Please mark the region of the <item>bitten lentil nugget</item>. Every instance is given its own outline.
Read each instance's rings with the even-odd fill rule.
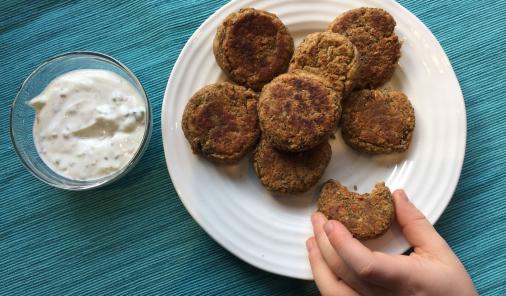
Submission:
[[[318,202],[318,210],[322,213],[329,219],[338,220],[358,239],[365,240],[375,238],[385,233],[389,228],[393,220],[394,214],[394,208],[391,193],[389,189],[383,182],[377,183],[371,193],[359,194],[350,191],[336,180],[329,180],[323,185]]]

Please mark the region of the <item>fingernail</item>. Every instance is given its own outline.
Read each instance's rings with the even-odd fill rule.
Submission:
[[[393,192],[404,200],[409,202],[409,200],[404,190],[400,189],[396,190],[395,192]]]
[[[311,219],[312,223],[315,224],[319,221],[319,216],[318,212],[316,212],[312,214]]]
[[[334,222],[335,221],[327,221],[329,222],[325,223],[324,228],[325,233],[328,235],[333,231],[335,227]]]
[[[311,238],[309,238],[306,242],[306,247],[308,251],[311,251],[314,247],[314,240]]]

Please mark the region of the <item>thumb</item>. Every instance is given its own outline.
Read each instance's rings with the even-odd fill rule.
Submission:
[[[424,250],[439,250],[442,248],[448,248],[447,244],[441,236],[437,232],[432,225],[426,218],[408,199],[406,193],[402,190],[396,190],[393,194],[394,203],[397,220],[407,241],[415,248],[420,248]]]

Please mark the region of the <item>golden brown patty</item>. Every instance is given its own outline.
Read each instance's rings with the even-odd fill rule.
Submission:
[[[285,151],[294,152],[308,150],[327,140],[339,120],[341,111],[339,94],[335,92],[327,81],[313,74],[298,70],[293,72],[281,75],[265,86],[260,96],[259,105],[259,118],[263,136],[273,145],[277,148]]]
[[[343,138],[348,145],[358,151],[376,154],[385,153],[403,152],[409,148],[410,143],[415,125],[415,115],[414,110],[406,95],[398,91],[384,90],[362,90],[350,94],[343,103],[343,112],[341,120],[341,129]]]
[[[233,163],[239,160],[248,152],[253,149],[260,135],[257,112],[258,95],[254,92],[243,87],[226,82],[205,86],[192,96],[183,113],[182,125],[184,133],[191,146],[194,153],[200,154],[217,163]]]
[[[389,189],[383,182],[376,184],[372,192],[364,194],[359,194],[348,191],[348,189],[337,181],[333,180],[329,180],[322,187],[318,203],[318,210],[322,213],[329,219],[338,220],[358,239],[369,239],[377,237],[386,232],[390,226],[394,216],[394,209],[391,194]]]
[[[262,139],[256,149],[254,155],[253,163],[255,171],[261,182],[265,187],[272,191],[287,193],[291,193],[304,192],[317,183],[320,178],[323,174],[330,160],[332,152],[328,141],[308,151],[292,153],[288,152],[284,152],[276,149],[266,141]]]
[[[228,16],[218,29],[213,44],[213,50],[218,64],[229,76],[236,83],[249,87],[257,91],[261,90],[264,85],[280,74],[286,72],[291,57],[293,53],[293,40],[287,29],[277,16],[268,12],[251,8],[246,8]]]
[[[300,69],[320,76],[328,80],[336,91],[342,94],[346,94],[352,90],[354,82],[357,76],[359,65],[359,55],[357,50],[350,40],[342,35],[331,32],[322,32],[318,33],[309,34],[296,49],[290,63],[289,71]]]
[[[392,77],[400,56],[400,49],[401,45],[396,34],[394,33],[395,21],[391,15],[383,9],[375,8],[366,8],[362,8],[350,10],[337,17],[330,25],[328,29],[331,31],[342,34],[349,38],[359,51],[360,55],[360,70],[359,77],[354,89],[375,88],[382,85]]]

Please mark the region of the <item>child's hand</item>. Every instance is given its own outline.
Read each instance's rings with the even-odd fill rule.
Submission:
[[[307,242],[310,262],[315,281],[322,295],[463,295],[478,295],[472,282],[464,267],[445,241],[436,231],[423,215],[407,198],[403,190],[396,190],[393,195],[397,220],[406,238],[415,249],[409,256],[399,255],[390,255],[379,252],[372,252],[357,240],[353,238],[349,231],[340,223],[334,220],[329,221],[320,213],[313,214],[312,219],[314,234]]]

